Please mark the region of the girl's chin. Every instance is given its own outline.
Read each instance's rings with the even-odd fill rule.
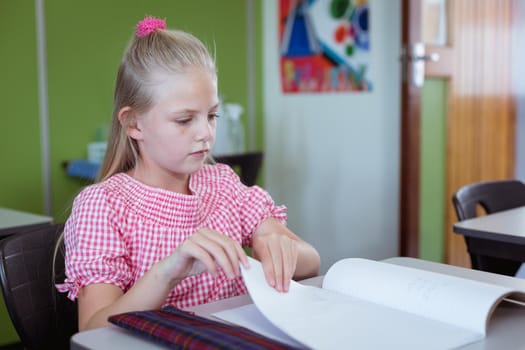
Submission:
[[[201,169],[206,162],[207,157],[202,158],[198,157],[200,158],[193,158],[191,162],[187,164],[186,169],[187,169],[189,173],[193,173]]]

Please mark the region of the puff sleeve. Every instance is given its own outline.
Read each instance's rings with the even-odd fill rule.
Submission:
[[[132,278],[129,266],[126,246],[119,231],[119,226],[117,220],[119,208],[109,199],[103,188],[93,185],[83,190],[75,199],[70,216],[66,223],[64,231],[64,239],[66,251],[65,265],[66,269],[66,278],[63,284],[57,285],[57,289],[62,292],[68,292],[68,298],[74,300],[78,295],[80,288],[94,283],[107,283],[115,285],[125,291],[129,288]]]

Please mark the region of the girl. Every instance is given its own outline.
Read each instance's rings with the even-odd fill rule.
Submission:
[[[125,53],[117,75],[112,126],[107,152],[97,183],[84,189],[76,198],[64,231],[66,250],[66,281],[56,287],[71,299],[78,298],[79,330],[107,325],[107,316],[124,312],[159,308],[167,303],[183,308],[245,293],[246,289],[240,275],[240,264],[249,268],[247,257],[241,246],[250,246],[255,258],[261,261],[267,282],[278,291],[287,292],[291,278],[301,279],[319,274],[320,259],[316,250],[285,227],[285,208],[274,204],[267,192],[257,186],[246,187],[229,166],[205,164],[214,144],[217,113],[219,105],[215,64],[204,44],[188,33],[167,29],[164,20],[148,17],[137,25],[137,31]]]

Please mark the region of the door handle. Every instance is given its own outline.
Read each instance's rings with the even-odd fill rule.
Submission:
[[[410,65],[411,75],[411,83],[416,87],[422,87],[424,82],[425,68],[425,62],[428,61],[435,62],[439,61],[440,57],[438,53],[425,54],[425,44],[418,42],[411,46],[409,55],[406,52],[406,48],[401,58],[403,62],[403,66],[404,72],[403,76],[406,77],[407,65]]]

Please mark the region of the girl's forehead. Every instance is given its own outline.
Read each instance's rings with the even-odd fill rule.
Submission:
[[[182,89],[186,89],[190,86],[195,85],[202,85],[217,86],[217,76],[213,73],[202,69],[198,70],[195,69],[177,73],[157,74],[154,80],[155,81],[154,86],[161,89],[158,90],[165,91],[168,89],[175,90]]]
[[[170,104],[184,102],[185,104],[194,102],[199,103],[205,103],[216,104],[218,100],[217,83],[216,75],[206,70],[195,70],[182,73],[171,74],[167,74],[159,78],[153,88],[153,98],[157,103],[161,103],[165,102]]]

